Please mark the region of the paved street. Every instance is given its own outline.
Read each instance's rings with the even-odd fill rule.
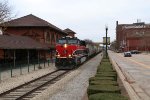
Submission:
[[[127,76],[131,79],[129,79],[131,83],[132,85],[132,83],[136,83],[145,93],[149,98],[149,100],[150,100],[150,83],[149,85],[150,81],[150,55],[146,54],[133,54],[132,57],[124,57],[123,53],[115,53],[111,51],[109,51],[109,54],[112,59],[116,61],[115,62],[119,65],[123,72],[124,73],[126,73],[130,76]],[[134,86],[132,87],[136,89],[136,86]]]

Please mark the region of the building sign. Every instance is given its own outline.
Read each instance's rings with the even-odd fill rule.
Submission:
[[[130,25],[128,26],[124,26],[125,29],[136,28],[145,28],[147,26],[143,25]]]
[[[103,45],[106,45],[106,37],[103,37]],[[110,37],[107,37],[107,45],[110,45]]]

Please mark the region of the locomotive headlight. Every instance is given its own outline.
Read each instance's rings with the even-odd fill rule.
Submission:
[[[59,55],[58,51],[56,51],[56,55],[54,56],[59,57],[60,57],[60,53]]]
[[[64,48],[67,48],[67,44],[64,44]]]
[[[71,54],[69,54],[69,57],[71,57]]]
[[[56,54],[56,57],[60,57],[59,53],[57,56]]]

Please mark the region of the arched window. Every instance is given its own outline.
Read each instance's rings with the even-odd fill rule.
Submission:
[[[57,33],[56,38],[56,42],[59,38],[59,35]]]
[[[46,42],[50,43],[50,36],[49,32],[46,32],[45,38]]]
[[[51,38],[52,42],[55,42],[55,38],[54,33],[52,33],[52,37]]]

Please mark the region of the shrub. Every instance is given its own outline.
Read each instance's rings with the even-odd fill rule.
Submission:
[[[111,65],[111,63],[109,62],[103,62],[102,60],[101,65]]]
[[[90,81],[101,80],[110,80],[115,81],[115,78],[113,77],[92,77],[90,78],[89,79],[89,83]]]
[[[107,59],[102,59],[101,62],[109,62],[111,60]]]
[[[98,76],[96,77],[101,76],[105,76],[108,77],[106,76],[110,77],[110,76],[114,77],[115,76],[116,78],[117,74],[116,73],[106,72],[100,72],[98,73],[94,76]]]
[[[118,85],[116,81],[108,80],[97,80],[93,81],[89,81],[91,82],[88,84],[93,85],[113,85],[117,86]]]
[[[103,63],[103,61],[100,66],[99,64],[97,71],[101,70],[104,71],[102,70],[109,71],[113,71],[113,69],[111,63],[107,62]]]
[[[122,94],[109,93],[96,93],[98,94],[94,94],[89,96],[89,100],[128,100],[128,98],[121,95]]]
[[[98,73],[94,76],[97,77],[114,77],[115,79],[116,81],[117,79],[117,74],[115,74],[107,72],[102,72],[104,73],[100,72],[102,73]]]
[[[97,71],[98,72],[113,72],[114,70],[110,67],[100,67],[102,68],[98,68]]]
[[[121,93],[120,88],[118,86],[110,85],[89,85],[87,92],[88,92],[88,95],[99,93]]]
[[[101,72],[97,72],[97,74],[109,73],[110,74],[116,74],[117,76],[117,72],[115,71],[108,72],[104,72],[100,71]]]

